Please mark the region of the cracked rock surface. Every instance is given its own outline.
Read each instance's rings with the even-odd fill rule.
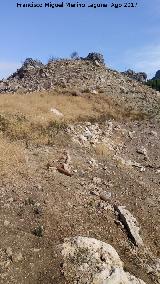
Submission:
[[[66,279],[68,283],[91,284],[145,284],[145,282],[135,277],[129,273],[124,272],[123,268],[123,264],[119,256],[114,248],[110,245],[104,242],[102,242],[93,238],[82,237],[78,236],[70,239],[66,239],[63,245],[62,255],[64,260],[63,267],[63,272]]]

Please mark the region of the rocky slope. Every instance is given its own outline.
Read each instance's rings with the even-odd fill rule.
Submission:
[[[0,111],[0,243],[0,283],[45,284],[121,284],[160,283],[160,262],[159,257],[160,245],[159,238],[160,232],[159,213],[160,197],[159,193],[160,177],[160,123],[159,119],[160,99],[160,93],[124,75],[112,70],[106,69],[101,58],[92,56],[85,59],[52,62],[45,66],[40,63],[30,61],[13,75],[5,82],[1,82]],[[40,88],[44,89],[49,77],[53,82],[53,89],[58,88],[58,93],[49,92],[29,93],[28,87],[30,83],[30,90]],[[16,84],[20,85],[21,93],[7,94],[6,91],[13,91]],[[40,72],[47,74],[40,79]],[[37,128],[39,137],[35,139]],[[24,97],[22,90],[26,90]],[[69,117],[69,111],[73,117]],[[28,67],[33,64],[37,66]]]
[[[102,55],[93,53],[90,53],[86,58],[82,58],[70,60],[61,59],[59,60],[50,60],[48,64],[44,65],[40,62],[29,58],[25,60],[21,68],[7,79],[2,81],[0,85],[0,92],[11,92],[20,91],[27,92],[25,91],[47,90],[55,87],[56,85],[64,87],[70,87],[74,86],[80,88],[93,88],[93,89],[97,86],[101,87],[105,86],[106,69],[104,65],[104,61]]]
[[[121,76],[118,72],[110,70],[105,66],[103,57],[101,54],[93,53],[89,53],[87,57],[83,58],[79,58],[68,60],[63,59],[55,60],[50,60],[48,64],[44,65],[40,61],[34,60],[30,58],[26,59],[21,68],[19,69],[12,75],[6,80],[2,80],[0,83],[0,92],[9,92],[24,91],[22,92],[41,90],[47,90],[53,88],[57,85],[65,88],[68,87],[76,87],[82,91],[87,89],[92,90],[98,88],[105,90],[109,84],[114,85],[120,84],[122,88],[125,87],[126,80],[124,76]],[[146,74],[142,72],[140,73],[136,73],[131,70],[121,73],[125,75],[140,82],[145,82],[147,78]],[[113,77],[111,83],[110,81],[111,77]],[[119,81],[115,80],[119,79]]]
[[[27,93],[35,91],[55,90],[60,87],[62,93],[66,93],[71,90],[73,91],[73,95],[78,96],[82,95],[86,93],[91,93],[95,94],[104,93],[112,97],[113,100],[120,102],[120,105],[126,105],[131,110],[138,111],[152,115],[159,114],[159,103],[160,93],[141,83],[137,77],[143,75],[143,73],[137,73],[131,72],[132,74],[126,72],[122,73],[109,69],[105,66],[103,56],[100,54],[94,53],[90,53],[87,57],[69,60],[51,60],[47,65],[43,65],[41,62],[31,59],[27,59],[21,67],[6,80],[2,80],[0,83],[0,93]],[[138,74],[135,77],[134,74]]]

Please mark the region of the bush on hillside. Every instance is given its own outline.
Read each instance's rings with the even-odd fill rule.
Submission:
[[[150,80],[147,81],[147,85],[158,91],[160,91],[160,79],[158,79],[152,80],[154,79]]]

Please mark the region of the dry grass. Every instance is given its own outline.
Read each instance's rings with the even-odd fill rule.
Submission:
[[[44,92],[25,95],[16,94],[14,95],[6,94],[0,96],[0,113],[3,114],[3,113],[7,114],[8,113],[13,115],[16,114],[22,114],[31,121],[34,122],[44,123],[52,120],[60,121],[64,119],[66,121],[72,120],[74,121],[81,117],[95,117],[104,114],[114,118],[118,118],[119,119],[126,116],[139,116],[139,113],[131,110],[129,112],[116,102],[114,102],[112,98],[104,94],[93,95],[78,97],[72,96],[68,96],[60,95],[59,92],[49,91],[51,92]],[[51,108],[55,108],[64,114],[64,118],[60,118],[53,114],[50,110]]]
[[[17,176],[22,175],[27,173],[27,169],[26,160],[25,151],[24,147],[16,142],[10,142],[5,139],[1,137],[0,138],[0,174],[1,178],[3,178],[7,177],[11,180],[14,180]]]
[[[21,94],[6,94],[0,96],[0,174],[1,178],[8,177],[10,180],[16,177],[28,175],[28,171],[25,156],[26,146],[32,145],[34,146],[55,144],[57,140],[59,145],[68,142],[68,136],[66,140],[65,130],[68,123],[72,122],[85,121],[85,120],[94,122],[95,121],[102,122],[109,118],[119,119],[130,118],[130,119],[137,118],[139,114],[132,111],[128,112],[121,106],[120,106],[109,97],[104,94],[94,95],[87,94],[78,97],[62,94],[59,89],[58,91],[43,92],[25,95]],[[95,153],[102,158],[107,158],[113,154],[111,150],[105,144],[101,143],[96,146]],[[63,116],[58,116],[51,112],[51,108],[55,108],[61,112]]]
[[[70,121],[75,121],[81,118],[92,117],[99,115],[93,104],[88,99],[81,97],[60,96],[56,93],[52,92],[49,93],[45,92],[43,93],[37,93],[30,95],[22,95],[18,94],[14,95],[2,95],[0,98],[0,130],[8,137],[12,140],[24,140],[28,142],[30,141],[42,144],[47,144],[51,142],[54,138],[56,134],[59,130],[64,129],[66,123]],[[63,117],[60,117],[51,112],[51,108],[55,108],[63,113]]]
[[[100,157],[102,159],[106,159],[112,156],[114,153],[113,149],[110,148],[112,147],[110,147],[105,143],[98,143],[95,147],[95,151],[96,155]]]
[[[43,124],[52,120],[61,121],[63,118],[57,116],[50,111],[51,108],[55,108],[64,114],[64,119],[67,120],[75,120],[77,117],[87,115],[85,114],[94,115],[95,110],[93,108],[94,105],[87,99],[83,97],[61,96],[55,93],[51,92],[49,93],[46,92],[42,93],[37,93],[29,95],[4,95],[0,97],[0,113],[10,114],[14,115],[18,113],[19,114],[23,114],[29,121],[41,123]]]
[[[104,95],[106,94],[92,95],[86,95],[78,97],[72,96],[66,96],[61,94],[60,91],[52,91],[48,92],[44,92],[25,95],[17,94],[12,95],[10,94],[0,95],[0,129],[6,137],[12,140],[22,140],[27,142],[25,143],[48,144],[52,144],[57,133],[65,128],[68,122],[72,122],[88,120],[92,121],[96,120],[101,121],[106,120],[106,118],[122,119],[126,117],[133,119],[137,118],[139,114],[132,111],[128,112],[121,106],[114,102],[111,97]],[[63,116],[58,116],[51,112],[51,108],[55,108],[61,112]]]

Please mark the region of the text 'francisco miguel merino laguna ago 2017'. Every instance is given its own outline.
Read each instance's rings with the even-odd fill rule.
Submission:
[[[80,3],[76,1],[77,2],[65,2],[61,1],[63,2],[52,3],[54,2],[38,3],[31,2],[29,3],[16,3],[17,8],[135,8],[137,7],[137,3],[132,2],[120,3],[113,3],[115,2],[109,3]]]

